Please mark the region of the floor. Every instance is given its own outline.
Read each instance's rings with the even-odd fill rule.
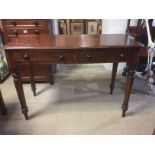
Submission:
[[[0,116],[0,134],[15,135],[13,134],[36,135],[50,135],[48,134],[57,135],[57,134],[64,135],[72,135],[70,134],[84,135],[151,135],[155,127],[155,95],[150,95],[146,90],[144,83],[138,79],[135,80],[129,105],[129,109],[125,118],[121,118],[121,108],[124,92],[124,85],[126,78],[121,76],[121,72],[118,73],[114,92],[113,96],[109,94],[109,88],[111,72],[104,69],[103,65],[75,65],[77,66],[59,67],[55,77],[55,85],[45,84],[37,84],[37,96],[34,97],[29,84],[25,84],[24,88],[27,104],[29,108],[30,121],[26,121],[21,112],[19,103],[14,86],[12,81],[12,77],[9,77],[4,83],[0,85],[2,92],[9,114],[6,116]]]

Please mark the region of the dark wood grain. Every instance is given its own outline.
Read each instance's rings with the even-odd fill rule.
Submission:
[[[128,109],[128,103],[131,91],[134,78],[133,75],[134,77],[134,69],[135,67],[134,66],[130,66],[128,70],[127,79],[127,81],[125,87],[125,93],[124,100],[122,106],[122,117],[125,117],[125,114]]]
[[[115,81],[116,76],[117,72],[118,63],[116,62],[117,63],[113,63],[112,74],[112,76],[110,86],[110,94],[113,94],[113,92]]]
[[[28,109],[26,104],[24,92],[21,79],[21,76],[17,69],[13,69],[15,70],[12,70],[12,74],[14,81],[14,83],[17,93],[21,106],[21,109],[24,115],[26,120],[28,120],[29,119],[28,114]]]
[[[34,72],[33,65],[30,58],[28,54],[23,54],[23,58],[27,63],[28,70],[30,77],[31,88],[33,92],[34,96],[36,96],[36,87],[34,77]]]
[[[4,43],[8,43],[9,42],[13,39],[19,38],[24,35],[32,35],[37,36],[43,34],[50,34],[51,31],[50,26],[50,20],[48,19],[2,19],[3,33],[3,39]],[[52,68],[50,64],[47,65],[43,64],[40,63],[39,65],[35,64],[33,65],[34,77],[34,81],[37,82],[48,82],[52,83],[51,78],[49,78],[49,72],[51,72]],[[32,80],[31,79],[29,75],[29,70],[28,66],[23,64],[19,64],[18,66],[21,72],[21,76],[22,82],[27,83],[31,83]]]
[[[56,35],[52,36],[48,35],[40,35],[38,36],[25,36],[18,38],[14,39],[9,43],[5,47],[6,55],[8,62],[10,70],[15,71],[14,78],[16,88],[24,114],[26,119],[28,119],[28,112],[23,91],[21,80],[19,74],[18,64],[28,64],[28,62],[22,58],[24,54],[28,55],[31,63],[36,64],[44,63],[45,64],[76,64],[81,63],[79,64],[86,63],[114,63],[112,78],[111,85],[111,92],[112,92],[114,85],[115,78],[117,69],[117,64],[120,62],[127,62],[129,65],[129,72],[125,88],[125,92],[124,101],[122,105],[122,116],[124,117],[126,112],[128,108],[128,103],[133,81],[133,76],[134,70],[138,61],[140,48],[143,46],[132,38],[125,35]]]
[[[38,34],[37,32],[39,32],[41,33],[39,34],[48,34],[50,33],[49,26],[49,20],[41,19],[4,19],[0,20],[2,21],[3,30],[4,34],[4,39],[6,43],[7,43],[13,39],[11,38],[16,38],[18,35],[18,37],[22,35],[33,34]],[[37,31],[36,33],[36,29]]]
[[[117,35],[112,34],[106,35],[86,35],[82,34],[84,35],[45,35],[33,36],[35,35],[21,36],[20,38],[16,38],[14,39],[9,43],[5,47],[5,49],[24,49],[22,48],[29,49],[72,49],[76,49],[81,48],[79,49],[88,48],[92,48],[97,49],[101,48],[108,49],[109,47],[112,48],[132,48],[142,46],[142,44],[141,44],[133,39],[133,38],[126,35],[121,35],[115,34]]]

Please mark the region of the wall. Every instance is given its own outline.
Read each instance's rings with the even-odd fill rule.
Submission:
[[[127,19],[103,19],[102,22],[102,34],[125,34],[125,33],[127,26]],[[106,69],[108,70],[112,70],[112,64],[110,63],[105,63],[103,64]],[[126,65],[126,63],[119,63],[118,70],[123,70]]]
[[[127,19],[103,19],[102,22],[102,33],[105,34],[124,34],[126,30],[127,23]]]
[[[59,34],[58,21],[58,19],[52,19],[51,21],[52,25],[52,30],[54,35],[55,33],[55,35]]]

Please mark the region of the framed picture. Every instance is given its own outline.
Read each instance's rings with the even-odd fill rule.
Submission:
[[[70,28],[71,34],[83,34],[84,32],[84,24],[82,23],[70,23]]]
[[[67,34],[67,25],[65,20],[59,20],[59,33],[62,34]]]
[[[85,20],[81,19],[70,19],[70,22],[75,23],[81,23]]]
[[[98,22],[96,21],[88,21],[87,29],[87,33],[90,34],[98,34]]]
[[[66,24],[61,24],[60,28],[61,30],[61,34],[67,34],[67,28]]]

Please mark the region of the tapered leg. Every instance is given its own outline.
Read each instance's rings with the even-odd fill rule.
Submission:
[[[19,73],[17,70],[14,70],[12,74],[12,75],[14,79],[14,83],[17,93],[20,103],[22,111],[24,115],[26,120],[28,120],[29,119],[28,114],[28,108],[26,104],[24,92],[22,83],[20,74]]]
[[[36,96],[36,87],[34,77],[34,71],[32,61],[31,63],[30,58],[28,54],[24,54],[23,57],[24,60],[27,61],[27,64],[30,78],[31,88],[33,92],[33,95]]]
[[[116,63],[113,63],[112,75],[110,87],[110,94],[113,94],[113,91],[115,83],[116,76],[118,65],[117,61]]]
[[[54,65],[51,65],[51,73],[50,71],[48,77],[49,75],[49,80],[50,84],[54,84],[54,74],[55,70],[54,72],[55,68],[54,70]]]
[[[6,109],[4,101],[0,90],[0,113],[1,111],[2,115],[6,115],[7,113],[7,109]]]
[[[126,67],[124,67],[122,74],[122,76],[127,76],[128,67],[128,63],[127,62]]]
[[[53,73],[56,73],[57,71],[57,65],[55,64],[51,65],[53,66]]]
[[[33,92],[33,95],[36,96],[36,87],[34,77],[34,72],[33,67],[31,62],[28,63],[28,67],[30,78],[31,88]]]
[[[127,80],[125,86],[125,91],[124,100],[122,106],[122,117],[125,117],[125,114],[128,109],[128,103],[131,91],[134,78],[133,75],[134,77],[134,68],[136,67],[130,66],[129,65],[127,76]]]

